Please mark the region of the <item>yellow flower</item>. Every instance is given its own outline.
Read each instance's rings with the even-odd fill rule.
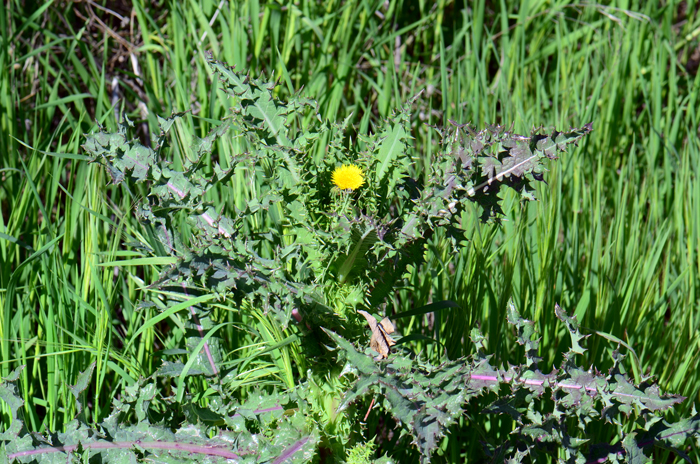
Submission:
[[[362,170],[357,166],[352,164],[350,165],[344,165],[335,169],[332,175],[332,181],[339,189],[344,190],[348,189],[353,191],[355,190],[364,184],[364,178]]]

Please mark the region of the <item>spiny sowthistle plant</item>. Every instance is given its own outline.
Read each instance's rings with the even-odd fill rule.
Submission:
[[[573,463],[601,451],[610,459],[636,461],[651,444],[679,448],[687,437],[697,436],[698,417],[671,427],[653,413],[675,405],[681,398],[664,396],[650,384],[632,385],[616,365],[607,377],[575,366],[580,337],[575,321],[558,309],[572,336],[572,348],[559,372],[539,373],[532,327],[512,307],[510,317],[526,350],[526,364],[505,369],[491,366],[479,331],[471,332],[477,355],[434,365],[392,345],[385,321],[373,324],[373,316],[397,287],[409,265],[421,264],[427,242],[439,228],[455,249],[465,240],[460,222],[469,202],[483,207],[483,221],[499,216],[502,187],[511,187],[527,200],[535,198],[531,181],[542,180],[545,163],[590,132],[591,124],[564,132],[516,134],[499,125],[477,131],[468,124],[453,124],[441,130],[440,150],[420,178],[413,177],[410,129],[410,101],[375,132],[348,144],[347,124],[321,120],[315,102],[296,94],[286,103],[275,98],[270,82],[241,75],[221,62],[208,61],[231,103],[231,114],[203,138],[192,136],[193,143],[181,153],[182,169],[173,169],[169,136],[181,113],[162,119],[152,149],[129,137],[129,120],[113,133],[104,130],[88,135],[84,148],[95,162],[103,163],[113,183],[145,184],[146,198],[138,204],[137,215],[151,240],[138,246],[146,255],[171,257],[174,263],[164,269],[142,306],[153,305],[162,313],[145,324],[136,335],[178,311],[189,310],[184,341],[186,356],[165,362],[156,374],[125,388],[106,421],[90,426],[76,420],[66,433],[47,439],[24,432],[13,377],[3,382],[0,395],[12,407],[13,427],[0,435],[5,451],[13,458],[29,460],[45,453],[100,454],[105,458],[149,459],[169,453],[170,460],[189,459],[195,454],[214,460],[219,456],[246,462],[307,462],[320,447],[331,451],[335,460],[346,459],[345,444],[367,441],[352,434],[360,418],[354,402],[370,392],[382,396],[381,405],[397,419],[427,462],[448,428],[463,413],[466,403],[489,391],[501,395],[484,412],[510,414],[517,425],[511,441],[487,449],[496,459],[519,461],[559,446]],[[285,374],[275,388],[253,390],[239,402],[241,381],[249,363],[224,358],[218,329],[224,324],[212,300],[217,300],[259,322],[266,332],[275,336]],[[585,431],[591,421],[614,421],[635,411],[642,429],[626,435],[618,447],[598,448],[585,444]],[[225,188],[239,169],[252,182],[251,196],[227,207],[206,200],[213,187]],[[372,327],[372,344],[380,353],[355,348],[366,343],[368,322]],[[77,399],[85,389],[91,372],[86,372],[84,382],[73,388]],[[549,411],[540,399],[546,395],[554,401]],[[179,233],[183,216],[191,234]],[[208,166],[205,159],[214,152],[219,160]],[[507,393],[500,392],[501,383],[510,386]]]

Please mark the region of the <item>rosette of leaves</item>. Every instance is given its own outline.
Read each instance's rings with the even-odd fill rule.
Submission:
[[[670,449],[686,458],[683,447],[690,438],[700,444],[700,415],[672,424],[665,421],[660,413],[683,401],[683,397],[662,394],[658,387],[646,379],[636,386],[621,370],[622,356],[615,352],[615,363],[606,376],[593,369],[584,370],[574,363],[575,355],[585,351],[579,344],[585,337],[580,334],[577,321],[558,307],[555,314],[566,326],[571,337],[571,347],[564,356],[564,364],[557,370],[545,375],[538,368],[538,340],[534,338],[534,323],[522,318],[511,302],[507,321],[517,329],[517,340],[525,349],[526,363],[506,368],[492,366],[485,352],[485,339],[477,329],[472,330],[471,338],[476,348],[475,356],[445,362],[438,366],[423,362],[405,351],[394,353],[384,362],[376,362],[369,352],[358,351],[353,344],[331,330],[325,332],[345,354],[348,363],[344,372],[357,378],[338,408],[343,408],[367,394],[380,397],[386,411],[393,416],[421,453],[423,462],[428,462],[448,429],[465,411],[468,403],[492,391],[498,398],[482,410],[488,414],[507,414],[515,422],[510,442],[489,445],[485,448],[493,460],[512,462],[529,462],[558,448],[562,449],[568,462],[591,462],[596,459],[635,463],[647,462],[653,447]],[[631,415],[636,417],[635,426],[621,437],[617,445],[589,443],[586,432],[607,422],[623,424]]]
[[[498,213],[500,186],[513,187],[527,199],[532,199],[531,180],[541,180],[545,162],[590,131],[590,125],[564,133],[516,135],[497,125],[477,133],[470,125],[456,125],[443,129],[441,147],[420,179],[414,172],[410,131],[412,101],[368,134],[363,134],[352,144],[346,121],[336,123],[323,120],[314,101],[297,94],[285,102],[274,97],[274,84],[236,72],[226,64],[209,59],[220,90],[228,96],[231,112],[203,138],[193,136],[180,170],[174,169],[168,142],[173,125],[183,114],[159,119],[160,127],[152,149],[128,137],[129,119],[114,134],[104,130],[88,135],[84,147],[94,161],[104,165],[114,183],[144,184],[146,193],[136,212],[153,239],[142,248],[155,255],[176,257],[176,263],[165,268],[152,287],[176,299],[213,296],[233,299],[234,306],[270,319],[283,331],[295,310],[306,317],[300,331],[308,329],[314,344],[320,325],[342,333],[347,340],[361,338],[364,324],[353,310],[378,306],[394,289],[409,264],[423,261],[425,245],[437,228],[444,228],[456,244],[460,239],[459,213],[472,201],[484,207],[484,219]],[[177,366],[176,374],[217,375],[221,359],[217,336],[210,336],[218,326],[204,303],[192,305],[157,300],[161,318],[188,307],[192,316],[189,325],[188,351],[198,357],[197,363]],[[217,205],[205,200],[211,188],[228,188],[227,182],[239,168],[256,184],[250,198],[237,207]],[[356,164],[365,174],[365,184],[355,191],[340,191],[330,182],[333,169],[346,164]],[[431,449],[441,426],[421,434],[426,452]],[[185,238],[178,233],[178,218],[185,215],[193,234]],[[332,368],[333,358],[314,359],[316,369]],[[306,372],[307,359],[296,356],[299,372]],[[221,164],[205,162],[215,149]],[[288,375],[287,387],[294,386],[294,379]],[[180,382],[177,398],[182,398],[183,388]],[[426,373],[437,369],[426,365]]]

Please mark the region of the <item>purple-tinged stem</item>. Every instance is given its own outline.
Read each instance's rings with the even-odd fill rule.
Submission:
[[[190,453],[224,457],[230,459],[241,459],[239,456],[224,446],[212,446],[191,444],[174,442],[168,442],[152,441],[154,442],[135,440],[137,441],[111,442],[102,442],[86,443],[53,447],[46,447],[13,453],[8,455],[9,460],[26,456],[51,453],[71,453],[75,451],[80,447],[93,450],[100,449],[129,449],[137,446],[146,449],[158,449],[189,452]]]
[[[305,443],[309,440],[309,437],[305,437],[305,438],[298,441],[289,448],[284,451],[278,458],[273,461],[273,464],[280,464],[287,461],[292,455],[302,448]]]

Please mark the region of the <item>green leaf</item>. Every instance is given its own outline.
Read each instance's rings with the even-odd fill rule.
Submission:
[[[398,157],[404,154],[405,150],[405,145],[404,140],[407,136],[404,126],[400,122],[396,122],[385,130],[382,134],[383,139],[378,148],[378,152],[376,156],[378,163],[375,172],[375,184],[378,185],[382,182],[392,162]]]
[[[338,272],[338,281],[344,284],[356,265],[360,264],[364,266],[368,263],[364,256],[372,246],[378,239],[377,233],[375,228],[369,226],[360,237],[353,229],[352,249],[349,254],[342,259],[342,264]]]
[[[82,405],[80,401],[79,402],[81,393],[87,389],[91,380],[93,371],[96,366],[96,362],[94,362],[89,365],[87,369],[79,374],[76,384],[72,386],[69,386],[69,388],[74,397],[76,401],[76,405],[77,413],[81,415],[82,409]]]
[[[204,337],[202,337],[198,344],[190,355],[188,360],[178,378],[177,385],[177,390],[176,397],[178,402],[181,402],[184,394],[184,383],[189,371],[194,366],[198,371],[207,370],[210,375],[215,375],[219,372],[216,366],[208,366],[204,360],[204,356],[200,355],[207,342],[219,329],[229,324],[227,323],[221,323],[209,330]],[[213,368],[214,372],[209,371]]]

